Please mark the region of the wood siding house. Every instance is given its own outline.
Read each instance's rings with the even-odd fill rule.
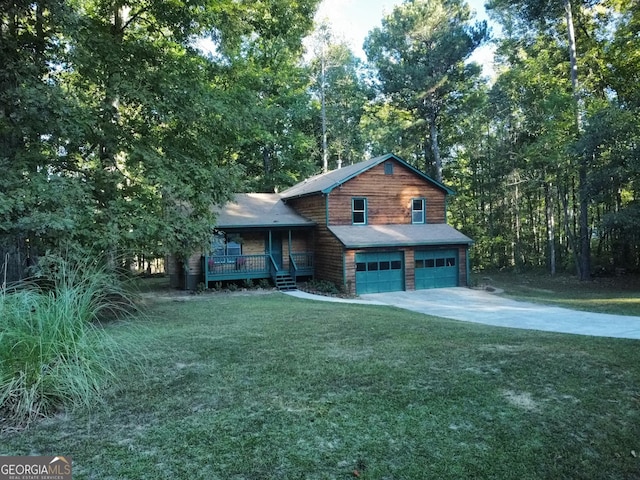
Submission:
[[[195,289],[201,283],[209,287],[212,283],[233,280],[247,280],[272,279],[279,288],[294,288],[296,280],[301,277],[313,277],[313,239],[315,223],[296,212],[282,201],[279,194],[249,193],[235,195],[235,200],[216,210],[217,223],[213,231],[209,250],[193,255],[185,264],[169,259],[169,274],[171,286],[177,288]]]
[[[278,194],[246,194],[237,196],[236,201],[220,210],[211,252],[207,252],[200,258],[200,271],[196,268],[197,258],[191,261],[195,268],[193,273],[206,283],[217,280],[233,279],[250,271],[254,276],[244,278],[282,278],[287,275],[290,286],[302,274],[331,282],[352,294],[468,285],[468,250],[473,241],[446,223],[446,198],[453,192],[394,155],[388,154],[310,178]],[[226,251],[220,247],[223,231]],[[252,268],[242,269],[250,260]]]

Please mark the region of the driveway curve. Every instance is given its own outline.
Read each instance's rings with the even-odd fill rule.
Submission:
[[[616,338],[640,339],[640,317],[615,315],[578,311],[564,308],[511,300],[485,291],[459,287],[424,290],[391,292],[361,295],[356,303],[381,304],[388,305],[430,315],[463,321],[503,327]],[[306,294],[302,292],[292,292],[296,297],[322,299],[320,296]]]

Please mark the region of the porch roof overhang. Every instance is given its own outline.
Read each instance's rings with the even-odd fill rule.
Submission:
[[[272,228],[287,228],[314,227],[316,223],[299,214],[283,202],[279,194],[247,193],[245,194],[236,194],[234,200],[215,210],[216,218],[216,229],[240,229],[253,228],[257,229]]]
[[[473,245],[473,240],[447,224],[393,224],[395,225],[331,226],[327,227],[346,248],[363,248],[386,247],[413,246],[460,245]]]

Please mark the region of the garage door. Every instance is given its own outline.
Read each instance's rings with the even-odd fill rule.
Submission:
[[[454,249],[449,250],[433,251],[415,251],[415,281],[416,289],[423,289],[447,287],[453,287],[458,286],[458,251]]]
[[[374,293],[404,290],[404,265],[402,252],[386,252],[382,253],[356,253],[356,294]]]

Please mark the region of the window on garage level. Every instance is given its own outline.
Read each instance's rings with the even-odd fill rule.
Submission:
[[[352,198],[352,223],[355,225],[363,225],[367,223],[367,198]]]
[[[411,200],[411,204],[412,224],[425,224],[425,198],[415,198]]]

